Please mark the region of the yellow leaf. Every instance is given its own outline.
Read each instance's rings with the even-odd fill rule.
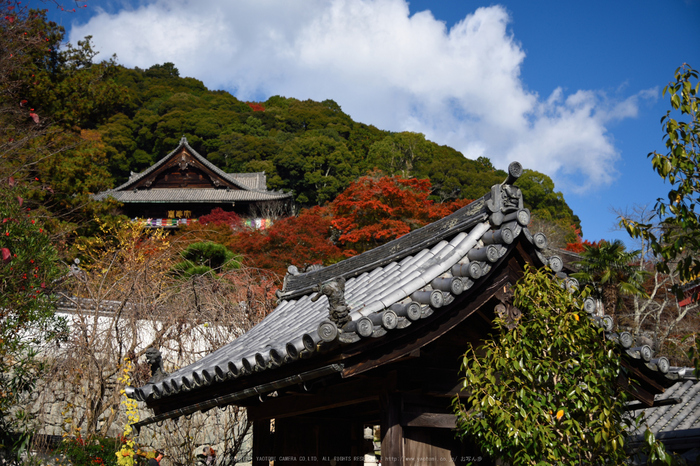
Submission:
[[[564,410],[558,410],[556,414],[556,419],[559,420],[564,416]]]
[[[576,321],[579,321],[579,317],[578,314],[573,314],[574,317]]]

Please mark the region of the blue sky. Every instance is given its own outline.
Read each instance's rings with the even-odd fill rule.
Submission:
[[[104,57],[116,53],[121,64],[148,68],[154,63],[174,62],[183,76],[194,76],[213,89],[225,89],[244,100],[264,100],[271,95],[336,101],[355,119],[390,131],[420,131],[433,141],[454,147],[470,158],[485,155],[502,169],[513,159],[551,176],[576,214],[582,219],[584,237],[591,240],[619,238],[626,240],[625,232],[615,232],[616,216],[610,209],[626,210],[636,205],[650,205],[669,190],[652,170],[647,153],[664,148],[659,120],[669,106],[660,91],[672,79],[674,70],[685,61],[700,69],[700,0],[563,2],[559,1],[506,1],[497,3],[478,1],[330,0],[266,0],[212,1],[175,0],[111,1],[87,0],[87,7],[72,15],[50,14],[64,25],[72,42],[89,34]]]

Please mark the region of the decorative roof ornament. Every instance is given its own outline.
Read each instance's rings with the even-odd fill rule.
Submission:
[[[316,294],[310,300],[315,303],[322,296],[327,296],[329,305],[329,317],[331,321],[341,328],[346,324],[351,321],[349,314],[350,309],[345,302],[345,278],[340,277],[316,286],[312,289]]]
[[[151,377],[148,383],[154,384],[160,382],[165,379],[169,375],[164,371],[161,352],[157,349],[153,347],[149,347],[145,352],[146,358],[151,370]]]
[[[529,224],[529,212],[523,209],[523,199],[521,190],[512,184],[522,175],[523,170],[521,164],[517,162],[512,162],[508,168],[508,177],[503,183],[494,185],[491,190],[491,197],[486,202],[488,209],[492,212],[491,219],[495,226],[507,221],[511,218],[506,218],[506,214],[515,213],[518,222],[525,225]]]
[[[188,168],[189,164],[187,161],[186,153],[184,151],[181,156],[181,161],[180,159],[179,166],[180,170],[184,171],[185,170]]]

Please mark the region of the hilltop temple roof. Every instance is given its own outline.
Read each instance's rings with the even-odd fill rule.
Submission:
[[[225,173],[192,148],[183,135],[176,149],[142,172],[131,176],[128,181],[113,189],[96,194],[94,199],[101,200],[110,197],[127,204],[160,203],[176,204],[181,203],[222,203],[291,200],[292,194],[279,191],[268,191],[266,185],[266,176],[264,172],[248,173]]]

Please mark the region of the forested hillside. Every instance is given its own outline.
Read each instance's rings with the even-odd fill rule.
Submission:
[[[292,190],[298,203],[304,206],[318,205],[332,200],[354,180],[376,168],[388,175],[398,175],[404,178],[429,178],[432,185],[431,197],[439,202],[457,199],[481,197],[495,183],[502,181],[506,173],[494,169],[488,159],[469,160],[456,150],[430,142],[421,134],[408,132],[392,133],[352,120],[333,99],[319,102],[276,96],[260,103],[241,102],[227,92],[208,90],[201,82],[191,78],[182,78],[173,64],[168,63],[143,70],[118,67],[113,81],[127,89],[128,99],[103,124],[97,125],[108,154],[110,171],[118,184],[126,179],[130,172],[142,170],[175,148],[181,136],[185,135],[192,146],[211,161],[229,172],[266,171],[270,188]],[[565,219],[573,226],[579,223],[547,176],[531,171],[520,183],[533,210],[551,219]]]
[[[67,245],[94,231],[93,218],[115,213],[114,205],[94,204],[88,195],[122,184],[132,172],[140,172],[175,148],[183,134],[196,150],[227,172],[266,171],[269,188],[293,191],[298,208],[322,205],[332,201],[354,181],[370,172],[407,179],[430,179],[429,199],[437,203],[478,198],[506,176],[504,172],[495,169],[487,158],[468,160],[457,150],[428,141],[422,134],[406,132],[394,133],[352,120],[333,99],[321,102],[274,96],[263,102],[242,102],[227,92],[208,90],[201,81],[181,76],[173,63],[157,64],[145,70],[120,67],[114,59],[98,62],[88,37],[76,47],[63,44],[63,28],[46,21],[42,12],[32,12],[24,23],[12,23],[12,34],[5,34],[3,48],[17,53],[3,63],[3,101],[5,125],[3,137],[8,156],[2,159],[4,173],[26,182],[28,203],[46,213],[48,227]],[[518,182],[536,218],[554,225],[568,242],[573,240],[580,223],[548,176],[528,170]]]

